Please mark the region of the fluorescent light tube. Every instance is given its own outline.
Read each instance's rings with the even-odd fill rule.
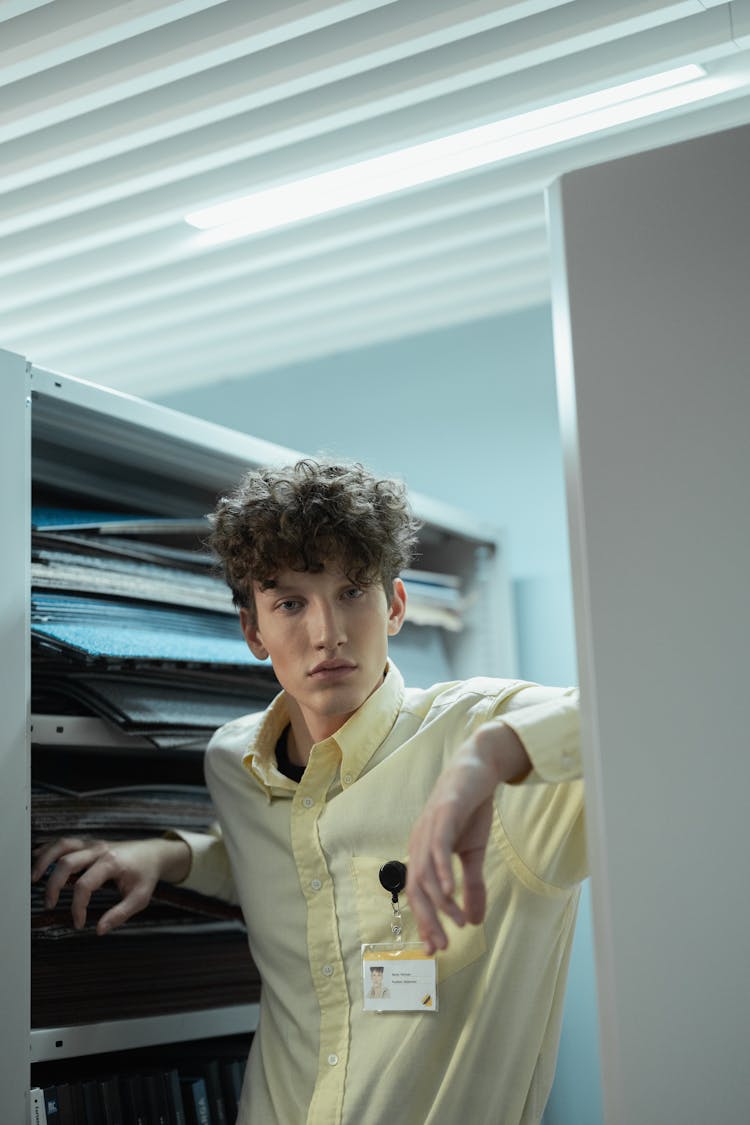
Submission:
[[[588,94],[439,139],[255,193],[236,200],[199,210],[185,216],[186,222],[207,232],[206,241],[217,242],[265,231],[473,169],[683,105],[719,92],[716,82],[696,82],[707,75],[704,68],[691,64]]]

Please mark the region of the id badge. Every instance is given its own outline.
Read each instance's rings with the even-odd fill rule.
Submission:
[[[436,963],[434,955],[427,955],[421,942],[402,943],[401,942],[362,944],[362,957],[364,1010],[377,1012],[400,1011],[436,1012],[438,1008],[436,981]]]

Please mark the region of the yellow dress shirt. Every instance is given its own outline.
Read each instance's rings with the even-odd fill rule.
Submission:
[[[237,1125],[460,1125],[528,1125],[539,1123],[552,1081],[580,881],[586,873],[576,691],[484,678],[408,690],[392,663],[381,686],[335,735],[315,745],[301,782],[296,783],[278,771],[274,746],[289,720],[283,691],[264,713],[230,722],[213,736],[206,755],[206,776],[220,825],[212,836],[182,833],[194,856],[185,886],[241,904],[246,919],[250,945],[263,982],[259,1019],[243,1090]],[[393,941],[391,899],[378,881],[379,866],[391,859],[407,860],[407,837],[441,770],[471,730],[501,716],[520,736],[534,767],[521,786],[500,786],[485,865],[488,899],[485,923],[460,929],[448,921],[449,947],[437,955],[438,1012],[364,1012],[361,943]],[[419,940],[406,896],[401,894],[403,941]]]

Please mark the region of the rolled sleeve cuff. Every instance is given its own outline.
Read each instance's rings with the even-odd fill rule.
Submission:
[[[519,693],[518,706],[499,716],[518,736],[532,764],[532,770],[523,780],[523,784],[542,781],[552,783],[573,781],[582,777],[580,745],[579,697],[577,689],[566,689],[554,697],[522,706],[524,693]]]
[[[179,885],[193,891],[231,903],[238,902],[228,862],[228,858],[220,832],[200,833],[177,829],[165,834],[170,838],[182,839],[188,846],[191,854],[191,862],[189,872]]]

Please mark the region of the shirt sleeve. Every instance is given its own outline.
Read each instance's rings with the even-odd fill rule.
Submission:
[[[167,837],[180,839],[187,843],[191,853],[191,865],[187,876],[179,885],[202,894],[233,904],[238,904],[238,899],[219,823],[213,825],[209,833],[198,833],[180,829],[172,830],[167,833]]]
[[[549,783],[573,781],[582,778],[580,743],[579,693],[577,688],[550,688],[529,684],[510,698],[496,717],[503,720],[519,737],[532,763],[532,771],[524,780],[523,784],[544,782]]]
[[[544,894],[558,893],[579,883],[588,874],[585,826],[584,794],[580,745],[579,694],[577,689],[550,688],[529,684],[520,689],[497,710],[494,717],[507,723],[519,737],[532,763],[532,770],[519,784],[499,786],[496,797],[498,818],[496,825],[508,858],[518,877],[533,891]]]

